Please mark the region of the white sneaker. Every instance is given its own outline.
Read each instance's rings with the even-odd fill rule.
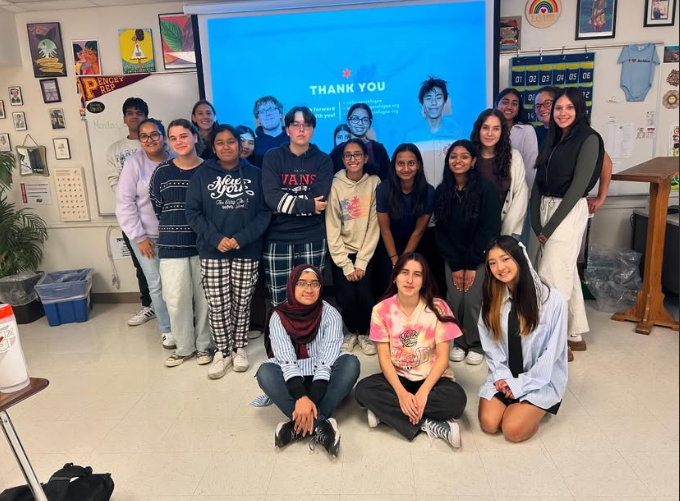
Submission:
[[[455,362],[462,362],[466,357],[466,351],[456,346],[454,346],[451,350],[449,356],[449,360]]]
[[[175,349],[176,347],[176,342],[172,334],[170,333],[163,333],[161,337],[162,342],[162,346],[166,349]]]
[[[148,307],[142,307],[134,316],[127,320],[127,324],[130,326],[137,326],[143,324],[152,319],[156,318],[155,310],[152,305]]]
[[[225,375],[227,370],[232,364],[232,357],[228,357],[224,358],[222,352],[219,350],[217,350],[213,357],[213,361],[208,371],[208,378],[212,380],[220,379]]]
[[[246,351],[244,348],[238,348],[235,355],[233,355],[233,370],[236,372],[246,372],[249,367],[249,363]]]
[[[368,424],[369,428],[376,428],[381,422],[381,420],[369,409],[367,409],[367,416]]]
[[[374,355],[378,352],[374,344],[367,335],[358,335],[358,344],[360,345],[362,352],[366,355]]]
[[[470,350],[465,358],[465,362],[469,365],[477,365],[481,364],[484,360],[484,355],[471,351]]]
[[[247,335],[248,339],[250,339],[250,340],[259,338],[262,334],[262,331],[260,330],[250,330]]]
[[[358,342],[358,338],[357,334],[352,333],[348,333],[344,338],[343,342],[341,345],[341,350],[346,352],[351,353]]]
[[[180,365],[186,360],[192,358],[195,354],[193,353],[189,355],[185,356],[178,355],[177,353],[173,353],[172,355],[165,360],[165,367],[175,367]]]

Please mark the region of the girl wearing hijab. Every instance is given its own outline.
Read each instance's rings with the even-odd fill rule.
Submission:
[[[338,456],[340,444],[340,432],[335,419],[331,417],[335,409],[349,393],[358,379],[360,366],[358,359],[353,355],[341,352],[340,347],[343,340],[342,319],[338,311],[321,299],[322,285],[322,273],[315,267],[308,264],[296,266],[291,272],[287,286],[287,300],[273,308],[266,324],[265,337],[265,349],[269,358],[260,367],[256,376],[260,387],[271,400],[290,420],[278,424],[275,433],[275,445],[279,448],[307,436],[313,437],[310,443],[311,450],[318,443],[332,456]]]
[[[568,377],[567,360],[567,306],[565,298],[558,290],[543,283],[531,264],[524,247],[511,237],[499,236],[491,241],[486,254],[486,274],[483,291],[483,303],[479,323],[479,331],[489,370],[486,381],[479,390],[480,401],[478,414],[481,427],[486,433],[496,433],[500,428],[507,440],[517,443],[531,438],[538,430],[541,419],[547,413],[556,414],[566,389]]]
[[[381,371],[358,382],[355,392],[357,402],[368,409],[368,424],[372,429],[384,421],[411,442],[422,429],[431,438],[441,438],[456,449],[461,443],[459,427],[455,420],[463,414],[467,401],[463,388],[456,382],[448,361],[451,341],[462,334],[446,302],[435,297],[435,283],[426,260],[419,253],[407,253],[396,262],[392,275],[392,282],[381,301],[373,308],[370,337],[376,344]]]

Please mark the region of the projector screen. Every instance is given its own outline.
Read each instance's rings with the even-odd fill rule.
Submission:
[[[264,10],[199,15],[199,22],[205,95],[216,107],[218,122],[255,128],[260,125],[253,112],[255,101],[264,96],[274,96],[283,105],[284,113],[294,106],[306,105],[315,113],[317,124],[312,141],[328,153],[333,147],[333,131],[339,124],[346,123],[348,110],[353,103],[362,102],[369,105],[373,114],[372,129],[368,135],[384,144],[390,154],[399,143],[426,141],[429,131],[426,115],[443,106],[442,129],[453,138],[468,138],[476,116],[491,104],[495,83],[494,0],[472,0],[431,3],[398,2],[311,8],[278,11]],[[441,104],[418,101],[421,84],[431,76],[446,81],[448,100]],[[255,9],[259,2],[248,2]],[[202,11],[187,9],[188,13]]]

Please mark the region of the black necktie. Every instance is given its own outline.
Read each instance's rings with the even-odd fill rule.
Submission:
[[[523,359],[521,338],[519,320],[515,306],[513,303],[508,318],[508,350],[509,366],[512,373],[513,377],[517,378],[519,374],[524,373],[523,364]]]

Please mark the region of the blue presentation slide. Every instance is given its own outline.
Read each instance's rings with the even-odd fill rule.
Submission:
[[[480,112],[487,107],[488,86],[493,75],[487,72],[486,43],[492,43],[493,36],[486,31],[485,0],[467,2],[344,10],[211,19],[207,21],[212,97],[220,122],[247,125],[255,129],[258,124],[252,107],[259,97],[273,95],[282,103],[285,112],[297,105],[307,105],[317,117],[317,125],[312,142],[327,152],[333,148],[333,130],[347,119],[347,111],[353,103],[362,102],[369,105],[373,114],[372,130],[368,135],[384,143],[389,153],[401,142],[427,141],[431,135],[445,135],[468,138],[474,121]],[[449,99],[444,105],[438,131],[432,131],[426,119],[428,111],[418,100],[421,83],[431,76],[446,80]]]

